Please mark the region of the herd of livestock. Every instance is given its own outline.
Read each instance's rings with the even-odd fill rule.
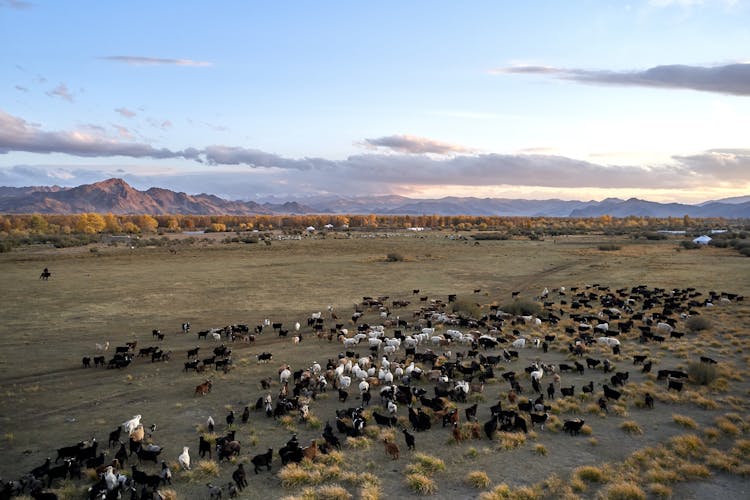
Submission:
[[[535,300],[542,308],[534,314],[510,314],[492,305],[481,318],[453,312],[456,295],[439,298],[418,297],[419,290],[412,291],[420,307],[410,310],[411,300],[365,297],[343,322],[329,305],[327,313],[313,312],[304,325],[263,320],[258,326],[236,325],[197,331],[197,344],[186,351],[162,349],[163,333],[152,330],[153,346],[138,347],[138,339],[110,349],[110,343],[96,344],[96,354],[82,357],[82,368],[125,370],[131,365],[178,360],[181,372],[202,373],[192,397],[210,398],[216,372],[230,373],[233,369],[232,346],[237,343],[253,345],[263,339],[266,350],[256,353],[257,367],[265,375],[259,380],[257,400],[248,402],[240,416],[231,411],[225,416],[227,433],[216,437],[213,416],[200,423],[207,431],[198,435],[198,456],[233,464],[232,481],[223,486],[207,483],[206,495],[212,499],[238,496],[248,484],[243,462],[252,465],[254,475],[273,469],[276,459],[283,465],[314,459],[318,454],[341,448],[346,438],[363,436],[368,426],[394,427],[401,435],[408,450],[416,449],[418,435],[446,428],[454,440],[494,438],[497,432],[528,432],[530,426],[542,429],[550,417],[552,400],[588,393],[604,412],[609,402],[627,397],[621,388],[632,381],[627,364],[646,374],[657,362],[644,353],[648,345],[680,340],[686,334],[685,321],[715,306],[742,301],[743,297],[730,293],[638,286],[613,290],[601,285],[544,290]],[[106,448],[94,438],[62,447],[21,478],[0,483],[0,500],[28,492],[35,499],[58,498],[50,488],[63,478],[82,479],[84,470],[93,469],[98,480],[89,487],[88,498],[162,498],[159,488],[172,483],[175,460],[182,470],[191,470],[190,447],[179,445],[167,457],[162,446],[152,443],[157,429],[136,414],[110,432]],[[235,435],[239,423],[247,424],[251,418],[279,419],[290,414],[304,423],[314,415],[326,423],[323,432],[303,447],[295,435],[284,444],[260,443],[266,452],[242,459],[242,445]],[[286,352],[291,344],[319,342],[319,351],[335,348],[324,364],[312,361],[294,369],[280,353],[275,356],[269,350],[280,345],[280,337]],[[654,371],[666,391],[680,391],[690,379],[682,367],[659,366]],[[576,437],[585,423],[581,417],[562,421],[562,430]],[[319,395],[331,391],[339,408],[326,416]],[[489,382],[500,388],[500,396],[483,407],[485,388]],[[386,456],[396,460],[401,455],[398,444],[389,439],[384,442]],[[591,380],[577,388],[570,380],[588,373]],[[655,396],[647,393],[639,406],[653,408]],[[702,363],[718,363],[704,353],[698,357]],[[192,336],[190,323],[183,323],[182,334]],[[153,473],[140,469],[152,462]],[[351,397],[358,404],[346,406]]]

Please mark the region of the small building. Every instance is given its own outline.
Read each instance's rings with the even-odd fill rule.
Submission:
[[[702,235],[698,237],[697,237],[692,240],[694,244],[708,245],[712,238],[706,235]]]

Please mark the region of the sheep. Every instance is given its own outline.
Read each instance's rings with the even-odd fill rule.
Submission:
[[[178,457],[178,461],[181,466],[183,470],[191,470],[190,464],[189,447],[185,446],[182,453]]]
[[[139,414],[133,417],[129,420],[126,421],[121,424],[124,430],[129,434],[130,434],[140,425],[141,415]]]
[[[257,455],[252,458],[251,462],[254,466],[254,471],[256,475],[261,467],[267,467],[267,470],[270,471],[272,467],[273,449],[269,448],[266,453]]]
[[[384,439],[384,443],[385,451],[386,455],[390,456],[393,460],[397,460],[399,457],[399,452],[400,454],[399,448],[397,444],[392,442],[387,439]]]

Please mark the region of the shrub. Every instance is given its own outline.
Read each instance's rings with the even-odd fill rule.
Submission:
[[[649,492],[654,496],[660,498],[672,498],[672,488],[666,485],[658,483],[653,483],[649,485]]]
[[[401,253],[395,252],[391,252],[387,254],[386,259],[387,262],[402,262],[406,259],[404,257]]]
[[[686,327],[690,332],[695,333],[700,331],[707,330],[711,328],[711,323],[709,319],[705,317],[701,316],[692,316],[687,319],[686,323]]]
[[[537,316],[541,312],[542,306],[537,302],[529,299],[521,298],[513,301],[500,307],[500,309],[504,312],[515,315],[527,315]]]
[[[406,482],[410,489],[415,493],[422,495],[430,495],[436,493],[438,489],[436,482],[428,476],[422,474],[414,473],[406,475]]]
[[[611,500],[646,500],[646,493],[636,484],[632,482],[626,482],[622,482],[614,483],[606,488],[602,493],[602,497]]]
[[[621,246],[613,243],[605,243],[607,244],[602,244],[598,245],[598,249],[601,251],[616,251],[621,249]]]
[[[717,370],[715,365],[713,364],[697,362],[689,362],[687,369],[687,373],[692,381],[700,385],[707,385],[714,381],[717,377]]]
[[[620,427],[623,431],[629,434],[636,435],[642,435],[643,431],[637,422],[630,420],[631,421],[626,421],[621,424]]]
[[[473,487],[478,489],[487,488],[491,482],[487,474],[483,471],[470,471],[465,477],[465,483]]]
[[[696,243],[691,240],[684,240],[680,242],[681,247],[685,249],[692,250],[701,248],[703,245]]]
[[[605,476],[604,472],[601,468],[593,466],[582,466],[574,469],[574,476],[579,479],[586,482],[593,483],[598,483],[605,482]]]
[[[673,421],[679,425],[691,429],[697,429],[698,425],[695,420],[687,416],[677,414],[673,414],[672,417]]]
[[[445,463],[442,459],[422,453],[416,453],[413,458],[417,462],[408,465],[406,469],[407,473],[422,475],[431,475],[437,472],[443,472],[446,468]]]

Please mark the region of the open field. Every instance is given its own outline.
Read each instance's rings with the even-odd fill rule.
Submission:
[[[216,420],[218,434],[226,432],[225,416],[230,408],[238,414],[264,394],[259,380],[273,376],[272,395],[279,391],[278,367],[287,363],[295,370],[334,358],[345,350],[340,342],[314,339],[306,319],[319,310],[331,328],[329,305],[352,334],[356,328],[349,318],[364,295],[412,301],[408,307],[391,311],[413,324],[422,298],[445,300],[455,293],[461,306],[480,314],[489,313],[491,304],[509,304],[513,290],[526,299],[538,297],[544,288],[606,286],[612,290],[642,285],[668,289],[694,287],[705,298],[710,290],[750,296],[750,261],[730,249],[708,248],[679,252],[674,241],[614,240],[621,249],[603,252],[596,246],[611,241],[602,237],[563,237],[542,241],[483,241],[478,245],[437,232],[423,235],[396,233],[346,239],[309,239],[248,245],[215,243],[177,249],[108,247],[63,249],[34,248],[0,255],[3,347],[0,351],[0,478],[14,480],[40,464],[58,448],[94,437],[105,448],[108,433],[133,415],[141,414],[146,427],[158,424],[150,439],[165,448],[161,456],[173,466],[173,489],[179,498],[209,498],[205,482],[226,486],[236,465],[224,461],[215,477],[210,466],[183,473],[175,464],[183,446],[189,446],[194,465],[198,463],[198,439],[209,414]],[[503,498],[503,482],[512,493],[528,498],[581,497],[639,498],[639,491],[648,497],[747,498],[750,417],[749,348],[750,299],[698,309],[711,327],[660,343],[639,344],[637,333],[621,336],[622,355],[595,344],[588,355],[611,361],[617,370],[631,372],[620,402],[610,401],[608,415],[600,412],[596,403],[610,377],[600,370],[562,373],[561,386],[576,385],[575,397],[553,401],[549,425],[526,434],[456,441],[440,421],[416,436],[416,451],[407,451],[401,432],[379,429],[371,418],[364,439],[344,444],[343,451],[282,472],[277,451],[295,431],[303,447],[320,437],[326,420],[334,424],[336,409],[358,405],[354,382],[346,405],[338,402],[335,390],[320,394],[309,406],[313,417],[306,424],[295,417],[276,421],[252,410],[248,424],[234,423],[243,452],[232,461],[245,463],[249,484],[241,498],[349,498],[381,498],[412,493],[418,487],[438,498]],[[185,351],[199,345],[206,356],[217,343],[197,339],[197,331],[233,324],[259,325],[266,318],[292,330],[286,339],[267,328],[254,344],[232,343],[233,368],[228,372],[184,373]],[[550,297],[566,313],[558,326],[505,326],[506,335],[516,327],[527,337],[556,334],[548,352],[521,348],[520,359],[498,365],[495,374],[514,369],[528,397],[532,386],[523,369],[536,359],[549,363],[573,363],[564,326],[574,325],[560,303],[565,297],[553,292]],[[95,344],[107,341],[114,347],[136,340],[139,348],[155,345],[173,353],[171,361],[155,363],[138,357],[125,369],[81,368],[81,357],[96,355]],[[667,391],[666,382],[655,378],[657,369],[685,370],[702,355],[718,360],[717,375],[707,386],[686,382],[682,392]],[[465,426],[464,408],[477,401],[480,425],[490,417],[489,407],[501,400],[507,409],[509,384],[498,376],[465,403],[456,403]],[[250,457],[274,448],[273,471],[253,474]],[[79,499],[90,480],[57,483],[60,496]],[[587,425],[578,437],[561,432],[563,420],[584,417]],[[399,460],[391,460],[384,452],[382,439],[390,433],[401,449]],[[654,363],[653,374],[642,374],[631,355],[646,354]],[[204,397],[194,396],[195,386],[211,376],[213,390]],[[418,352],[429,349],[467,352],[468,346],[420,346]],[[381,323],[378,311],[367,310],[359,322]],[[304,341],[292,343],[293,323],[301,322]],[[256,364],[256,355],[264,350],[274,354],[270,364]],[[641,407],[646,391],[656,398],[654,410]],[[579,395],[582,385],[595,381],[595,395]],[[398,406],[398,420],[408,426],[406,406]],[[53,274],[48,282],[37,279],[45,265]],[[415,383],[433,395],[432,384],[424,379]],[[427,463],[432,456],[442,458],[445,468]],[[151,337],[153,328],[166,334],[163,342]],[[369,353],[365,342],[353,349],[362,356]],[[377,387],[373,387],[372,407],[380,406]],[[388,253],[401,254],[403,261],[387,262]],[[437,332],[469,328],[437,325]],[[179,332],[184,321],[192,323],[190,334]],[[154,474],[160,468],[147,462],[142,468]],[[390,360],[404,359],[403,347]],[[686,332],[685,320],[679,320],[677,330]],[[544,376],[543,388],[553,379]]]

